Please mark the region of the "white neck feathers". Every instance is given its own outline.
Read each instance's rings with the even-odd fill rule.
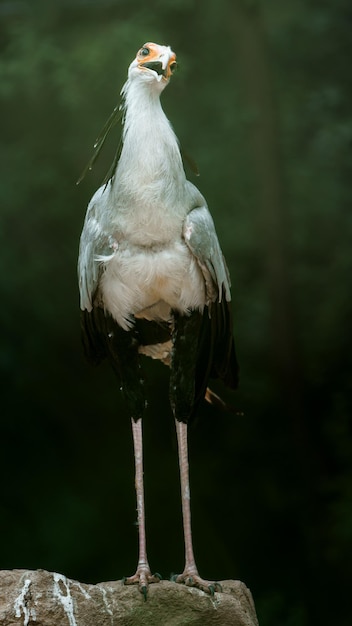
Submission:
[[[123,107],[125,112],[123,135],[123,147],[117,171],[116,182],[119,186],[125,182],[132,188],[136,184],[140,187],[151,183],[155,184],[159,181],[160,187],[167,187],[171,180],[174,188],[184,183],[185,177],[177,138],[168,120],[163,111],[160,101],[160,95],[161,89],[157,89],[158,85],[151,84],[142,80],[128,79],[122,90],[124,101]]]

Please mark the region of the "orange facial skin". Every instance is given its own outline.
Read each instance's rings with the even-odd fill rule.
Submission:
[[[136,58],[139,68],[153,70],[162,75],[163,79],[169,80],[176,67],[176,54],[167,46],[162,46],[148,41],[138,52]]]

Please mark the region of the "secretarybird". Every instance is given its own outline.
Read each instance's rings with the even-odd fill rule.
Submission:
[[[197,587],[211,594],[220,589],[219,583],[204,580],[199,576],[192,547],[187,437],[187,426],[202,399],[220,401],[207,387],[209,378],[220,378],[230,389],[237,387],[238,371],[233,338],[230,305],[230,279],[206,201],[197,188],[186,179],[178,141],[160,103],[160,96],[176,67],[176,54],[167,46],[146,42],[129,67],[127,80],[122,89],[123,132],[120,156],[116,158],[107,180],[90,200],[81,236],[78,266],[83,339],[87,356],[96,364],[106,356],[116,373],[130,413],[133,433],[139,539],[139,557],[136,573],[125,580],[125,584],[137,584],[146,599],[148,584],[160,581],[159,575],[151,575],[146,549],[142,449],[142,417],[146,406],[140,360],[140,353],[161,360],[170,367],[169,395],[177,432],[185,548],[185,567],[183,573],[173,578],[176,582]],[[95,146],[99,152],[110,126],[116,122],[118,111],[117,106]]]

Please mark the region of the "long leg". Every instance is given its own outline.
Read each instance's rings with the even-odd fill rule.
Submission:
[[[195,586],[213,595],[215,591],[221,591],[221,587],[218,583],[205,580],[199,576],[194,556],[192,538],[190,500],[189,470],[188,453],[188,431],[187,424],[179,421],[175,419],[178,444],[179,463],[180,469],[181,495],[184,533],[185,551],[185,567],[183,573],[174,578],[175,582],[184,583],[189,586]]]
[[[143,453],[142,430],[142,418],[135,421],[132,417],[132,428],[134,449],[135,465],[135,481],[137,505],[137,516],[139,536],[139,553],[136,573],[132,576],[125,579],[124,584],[138,584],[139,589],[146,599],[148,587],[148,583],[154,583],[159,582],[161,577],[158,574],[152,575],[148,562],[146,547],[145,519],[144,496],[143,467]]]

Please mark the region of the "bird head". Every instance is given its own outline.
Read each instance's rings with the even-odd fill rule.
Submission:
[[[169,46],[165,46],[150,42],[145,44],[138,52],[135,59],[130,65],[128,75],[130,79],[138,78],[150,84],[158,85],[161,91],[167,85],[172,74],[175,70],[177,65],[176,60],[176,56]]]

